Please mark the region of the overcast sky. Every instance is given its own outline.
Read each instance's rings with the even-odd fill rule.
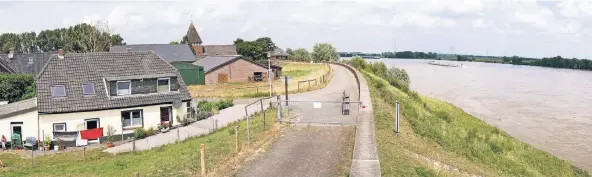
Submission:
[[[427,52],[502,55],[513,55],[537,57],[561,55],[565,57],[581,57],[592,58],[592,2],[582,1],[493,1],[475,0],[459,1],[455,0],[369,1],[242,1],[213,0],[213,1],[109,2],[0,2],[0,33],[11,32],[39,31],[43,29],[64,27],[79,23],[100,20],[108,21],[109,26],[123,37],[128,44],[167,43],[172,40],[180,40],[187,30],[189,24],[193,19],[204,44],[230,44],[237,38],[252,40],[262,36],[269,36],[280,48],[311,48],[317,42],[327,42],[332,44],[340,51],[378,52],[410,50]]]

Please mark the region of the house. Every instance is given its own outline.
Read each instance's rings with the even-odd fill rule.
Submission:
[[[159,56],[179,70],[182,77],[184,81],[187,85],[204,85],[205,81],[203,67],[197,66],[190,64],[196,61],[196,57],[193,53],[188,45],[184,44],[139,44],[137,45],[132,45],[114,46],[110,48],[111,53],[112,52],[143,51],[147,52],[149,51],[153,51]]]
[[[48,62],[49,58],[52,54],[48,52],[30,53],[16,53],[15,51],[11,51],[7,54],[0,54],[0,58],[7,62],[12,68],[16,74],[32,74],[36,75],[43,69],[44,65]]]
[[[0,136],[4,135],[10,143],[12,142],[11,138],[14,134],[18,134],[21,140],[21,142],[25,140],[26,137],[39,137],[40,135],[37,128],[38,123],[37,100],[38,99],[34,98],[29,99],[13,103],[0,105]]]
[[[278,48],[277,48],[272,52],[271,53],[270,58],[272,61],[275,60],[284,60],[288,59],[289,54],[284,52],[282,49]]]
[[[90,53],[71,53],[65,54],[60,50],[57,55],[52,55],[48,63],[37,77],[37,102],[39,117],[39,132],[45,132],[45,136],[53,137],[50,132],[68,132],[99,128],[103,128],[103,135],[106,135],[106,128],[111,125],[120,136],[115,136],[116,140],[131,136],[135,128],[155,128],[162,122],[171,122],[175,125],[180,124],[174,120],[177,116],[183,117],[188,110],[191,98],[186,86],[177,69],[153,52],[112,52]]]
[[[193,50],[195,51],[195,55],[199,57],[204,56],[227,55],[236,55],[238,54],[236,48],[236,46],[232,44],[228,45],[202,45],[203,42],[196,29],[193,23],[191,23],[188,30],[186,35],[188,41],[191,45]]]
[[[245,57],[238,55],[218,55],[216,56],[206,56],[193,63],[194,65],[203,66],[205,73],[205,79],[206,83],[211,84],[221,83],[226,82],[247,82],[266,81],[268,68],[264,65],[258,63],[245,58]]]

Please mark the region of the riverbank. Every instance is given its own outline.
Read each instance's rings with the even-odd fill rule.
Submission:
[[[356,65],[362,72],[367,81],[370,88],[375,117],[376,133],[382,176],[591,176],[588,172],[572,165],[568,162],[520,141],[474,117],[453,105],[431,98],[419,95],[415,92],[402,87],[400,83],[385,80],[380,72],[387,66],[369,66],[365,62]],[[400,133],[396,134],[393,132],[394,122],[394,109],[396,100],[400,101],[401,115]]]

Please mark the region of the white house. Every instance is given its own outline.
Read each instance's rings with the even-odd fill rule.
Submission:
[[[22,142],[27,137],[38,137],[38,124],[37,99],[35,98],[25,100],[8,104],[0,105],[0,138],[3,134],[9,142],[13,134],[19,134]]]
[[[175,118],[184,116],[189,106],[191,97],[182,78],[176,69],[153,52],[87,53],[74,53],[64,54],[60,51],[57,55],[51,56],[48,63],[37,77],[37,102],[39,117],[39,128],[23,125],[24,132],[44,132],[46,136],[53,137],[54,132],[75,132],[88,129],[103,128],[103,135],[106,136],[107,126],[114,126],[118,135],[124,134],[125,138],[131,136],[135,128],[156,128],[162,122],[172,121],[174,125],[178,124]],[[114,136],[116,140],[123,136]]]

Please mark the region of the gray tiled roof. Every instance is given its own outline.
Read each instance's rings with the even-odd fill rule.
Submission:
[[[44,69],[37,77],[37,89],[38,107],[40,113],[61,113],[111,109],[168,103],[178,100],[190,100],[191,96],[188,92],[186,86],[177,70],[157,55],[151,52],[134,52],[126,53],[103,52],[99,53],[67,53],[63,59],[58,58],[57,55],[53,55]],[[140,95],[122,96],[111,97],[107,92],[105,82],[106,78],[133,76],[161,75],[171,74],[176,75],[179,86],[179,91],[163,93],[157,93]],[[65,85],[67,94],[67,98],[52,98],[50,92],[50,85]],[[82,93],[82,84],[91,82],[95,89],[95,95],[91,96],[84,96]]]
[[[12,73],[16,73],[14,69],[12,68],[8,62],[9,61],[4,60],[1,56],[0,59],[0,73],[5,72]]]
[[[191,23],[188,30],[187,34],[188,40],[190,43],[194,43],[201,44],[202,42],[202,41],[193,23]]]
[[[16,73],[23,74],[38,74],[43,68],[49,59],[49,57],[54,53],[44,52],[42,53],[21,53],[13,54],[13,58],[8,58],[8,54],[0,54],[0,58],[6,60],[15,71]]]
[[[25,112],[35,110],[37,107],[37,100],[36,98],[32,98],[30,99],[24,100],[17,102],[11,103],[4,105],[0,105],[0,119],[9,117]]]
[[[203,45],[204,49],[204,55],[214,56],[215,55],[238,55],[235,45]]]
[[[167,62],[173,62],[177,61],[188,62],[193,62],[197,59],[188,45],[184,44],[140,44],[136,45],[131,45],[115,46],[111,47],[110,52],[127,52],[127,48],[131,48],[132,51],[153,51]]]
[[[276,48],[271,54],[273,56],[289,56],[289,54],[284,52],[285,51],[280,48]]]
[[[260,64],[247,59],[239,55],[219,55],[217,56],[206,56],[193,63],[195,65],[201,66],[204,68],[204,72],[208,73],[208,72],[212,71],[217,68],[232,62],[239,59],[243,59],[247,61],[262,67],[267,69],[267,67]]]

